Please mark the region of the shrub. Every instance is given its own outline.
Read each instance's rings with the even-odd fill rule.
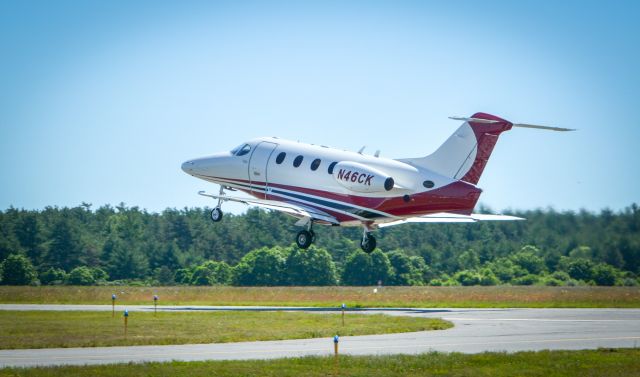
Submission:
[[[106,271],[98,267],[92,267],[91,270],[94,278],[96,282],[104,282],[108,280],[109,276]]]
[[[96,280],[93,273],[92,269],[86,266],[81,266],[73,269],[69,274],[67,278],[67,283],[73,285],[92,285],[96,283]]]
[[[511,256],[511,260],[517,265],[521,267],[529,272],[529,274],[539,274],[544,271],[545,266],[543,258],[537,255],[539,252],[539,250],[533,246],[529,245],[523,247],[521,251]]]
[[[570,280],[570,277],[566,272],[562,271],[555,271],[549,276],[552,278],[556,280],[558,280],[562,282],[566,282],[566,281]]]
[[[563,281],[555,278],[551,276],[547,276],[543,278],[542,277],[541,283],[546,286],[559,286],[563,285]]]
[[[499,258],[493,262],[487,265],[487,266],[501,282],[507,283],[511,281],[512,279],[526,275],[528,273],[527,270],[516,264],[510,259],[506,258]]]
[[[214,276],[216,283],[224,285],[230,284],[232,280],[233,270],[226,262],[222,261],[218,262],[217,266],[214,272]]]
[[[243,257],[233,271],[233,284],[243,286],[272,286],[282,284],[284,279],[285,262],[288,252],[280,247],[275,247],[271,248],[263,247],[252,251]]]
[[[521,277],[516,278],[511,281],[511,284],[516,285],[532,285],[537,283],[539,279],[540,278],[536,275],[529,274]]]
[[[191,280],[191,276],[192,274],[191,270],[186,268],[176,270],[174,276],[174,281],[179,284],[189,284]]]
[[[454,279],[462,285],[465,286],[469,286],[476,285],[480,284],[481,279],[481,275],[474,271],[464,270],[459,272],[454,275]]]
[[[313,246],[308,249],[304,249],[294,248],[289,254],[286,261],[286,272],[288,284],[298,286],[324,286],[337,284],[335,265],[330,255],[326,250]]]
[[[29,285],[35,283],[37,274],[30,260],[25,256],[18,254],[11,254],[0,265],[0,271],[2,271],[2,275],[1,284],[6,285]]]
[[[606,264],[602,263],[597,265],[593,268],[593,280],[597,285],[602,286],[611,286],[615,285],[618,272],[615,268]]]
[[[490,269],[485,269],[481,271],[480,280],[480,285],[485,286],[491,286],[499,284],[500,281]]]
[[[202,265],[195,268],[191,276],[190,285],[202,286],[213,285],[214,281],[213,280],[213,273],[210,269]]]
[[[59,285],[64,284],[67,278],[67,273],[61,269],[52,267],[47,270],[43,272],[39,275],[39,279],[42,285]]]
[[[578,280],[588,281],[593,279],[593,273],[594,263],[589,260],[580,258],[561,257],[559,264],[560,269],[566,271],[571,278]]]

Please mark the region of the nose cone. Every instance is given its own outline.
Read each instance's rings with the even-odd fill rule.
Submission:
[[[182,163],[181,168],[184,172],[188,174],[192,174],[194,172],[195,164],[192,160]]]

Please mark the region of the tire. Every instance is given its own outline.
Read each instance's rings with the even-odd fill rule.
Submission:
[[[366,253],[368,254],[374,251],[376,247],[376,240],[374,236],[370,234],[367,234],[365,238],[362,240],[360,245],[362,250]]]
[[[214,222],[218,222],[222,220],[223,216],[223,213],[220,208],[214,208],[211,212],[210,216],[212,221]]]
[[[302,249],[306,249],[310,246],[313,241],[313,236],[310,232],[306,230],[302,230],[297,234],[296,239],[296,243],[298,247]]]

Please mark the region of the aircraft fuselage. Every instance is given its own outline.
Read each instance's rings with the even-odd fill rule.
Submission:
[[[334,216],[344,226],[391,221],[401,218],[443,212],[470,214],[482,191],[474,185],[446,177],[425,169],[395,160],[327,147],[296,142],[276,138],[266,137],[250,141],[231,152],[225,152],[185,162],[182,167],[184,171],[193,176],[204,180],[241,191],[260,199],[292,202],[319,209]]]

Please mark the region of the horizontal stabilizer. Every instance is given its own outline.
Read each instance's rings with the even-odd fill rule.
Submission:
[[[526,128],[547,130],[558,131],[575,131],[575,129],[571,129],[567,128],[546,126],[536,125],[521,123],[512,123],[512,127]],[[470,122],[490,124],[495,123],[499,123],[499,121],[479,118],[453,116],[448,119],[461,121]]]
[[[484,214],[479,214],[463,215],[447,213],[437,213],[418,217],[408,218],[380,224],[377,226],[381,228],[408,223],[472,223],[480,221],[512,221],[525,220],[524,218],[506,215]]]

